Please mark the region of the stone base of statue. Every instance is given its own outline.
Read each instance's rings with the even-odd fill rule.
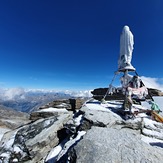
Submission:
[[[122,67],[119,67],[118,70],[120,72],[124,72],[128,70],[129,71],[135,71],[136,69],[130,64],[131,65],[126,65]]]

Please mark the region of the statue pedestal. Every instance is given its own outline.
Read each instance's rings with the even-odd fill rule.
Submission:
[[[131,64],[130,66],[126,66],[122,68],[119,68],[118,71],[121,72],[126,72],[127,70],[130,71],[135,71],[136,70]]]

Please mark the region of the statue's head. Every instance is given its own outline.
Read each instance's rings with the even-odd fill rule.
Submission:
[[[123,27],[123,31],[130,31],[129,27],[127,25]]]

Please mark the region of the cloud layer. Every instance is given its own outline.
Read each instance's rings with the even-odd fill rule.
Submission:
[[[10,88],[6,89],[0,88],[0,99],[6,101],[4,100],[9,100],[24,99],[32,93],[32,95],[37,95],[35,96],[39,95],[39,97],[42,93],[42,95],[49,94],[49,93],[52,94],[65,94],[70,95],[76,97],[89,97],[93,96],[91,94],[91,90],[79,91],[71,91],[67,90],[63,91],[47,90],[43,89],[33,89],[27,90],[23,88]]]
[[[141,78],[146,87],[151,88],[159,89],[159,90],[163,91],[163,78],[153,78],[149,77],[141,76]]]
[[[24,95],[25,95],[25,91],[24,88],[13,88],[5,89],[1,88],[0,91],[0,99],[5,100],[12,100],[16,98],[21,98],[21,99],[25,98]]]
[[[63,93],[71,95],[77,97],[92,97],[91,90],[79,91],[71,91],[67,90],[63,91],[47,90],[43,89],[36,89],[26,90],[23,88],[18,87],[20,88],[18,88],[14,88],[4,89],[0,88],[0,99],[5,100],[13,100],[18,98],[21,99],[25,99],[27,93],[31,92],[34,93],[52,93]],[[149,77],[141,76],[141,78],[146,87],[151,88],[159,89],[159,90],[163,91],[163,78],[153,78]]]

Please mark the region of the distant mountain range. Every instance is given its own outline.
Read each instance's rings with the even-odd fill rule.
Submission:
[[[80,97],[91,97],[90,91],[57,91],[37,90],[25,90],[22,88],[13,88],[15,89],[2,90],[0,96],[0,105],[2,105],[6,107],[9,107],[17,111],[27,112],[31,112],[33,110],[50,102],[54,100],[60,99],[64,99]]]

